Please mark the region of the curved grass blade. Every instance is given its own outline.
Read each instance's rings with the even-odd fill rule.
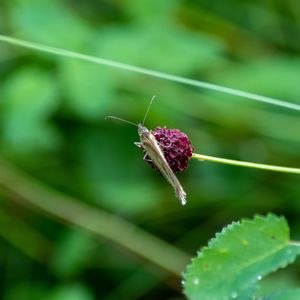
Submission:
[[[18,46],[53,54],[60,56],[73,58],[91,62],[97,64],[104,65],[128,71],[142,74],[175,82],[187,85],[205,89],[240,97],[247,98],[247,99],[293,110],[300,111],[300,105],[283,100],[256,94],[207,82],[183,77],[158,71],[115,61],[103,58],[83,54],[63,49],[23,40],[3,35],[0,34],[0,41]]]

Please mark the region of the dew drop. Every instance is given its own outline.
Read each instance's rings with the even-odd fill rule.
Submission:
[[[199,285],[199,281],[200,283],[199,278],[194,278],[193,281],[194,286],[195,285]]]
[[[261,280],[262,279],[262,275],[258,275],[257,278],[257,280]]]
[[[235,292],[232,292],[230,296],[231,296],[232,299],[236,299],[238,297],[238,293],[234,291]]]
[[[183,286],[184,286],[186,282],[184,281],[186,280],[182,280],[181,283]]]

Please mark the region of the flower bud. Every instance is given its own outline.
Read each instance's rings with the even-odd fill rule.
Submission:
[[[167,129],[166,127],[162,128],[163,127],[158,127],[151,131],[151,132],[157,141],[160,147],[164,154],[166,160],[169,165],[174,172],[179,172],[183,171],[187,168],[188,164],[193,152],[193,148],[189,139],[186,134],[177,129]],[[155,166],[147,154],[144,158],[151,166],[155,168]]]

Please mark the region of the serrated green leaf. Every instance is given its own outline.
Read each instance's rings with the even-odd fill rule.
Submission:
[[[257,296],[261,296],[270,295],[275,291],[274,287],[276,287],[276,291],[278,291],[289,290],[298,288],[299,282],[297,276],[294,272],[290,272],[283,270],[280,271],[272,274],[270,274],[272,275],[265,278],[264,279],[264,280],[260,282],[259,287],[256,294]]]
[[[286,220],[282,217],[278,217],[270,214],[267,217],[257,216],[252,220],[244,220],[240,223],[233,223],[225,228],[210,241],[207,247],[203,249],[187,268],[184,277],[185,282],[184,291],[190,300],[223,300],[235,298],[238,299],[239,295],[251,287],[268,274],[291,263],[300,252],[300,247],[289,244],[289,228]]]
[[[253,296],[258,289],[259,288],[258,284],[254,284],[248,288],[244,290],[239,293],[238,293],[235,291],[232,292],[230,296],[230,299],[233,300],[254,300],[253,297]]]

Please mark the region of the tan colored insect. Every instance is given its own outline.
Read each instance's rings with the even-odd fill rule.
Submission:
[[[175,192],[176,197],[180,200],[182,205],[186,205],[186,194],[181,185],[175,174],[170,167],[165,158],[164,154],[154,136],[146,127],[141,124],[138,124],[138,133],[140,138],[140,142],[135,144],[144,148],[147,154],[160,172],[172,186]]]
[[[111,116],[105,117],[108,118],[115,119],[129,123],[134,125],[138,127],[138,133],[140,138],[140,142],[134,143],[139,147],[144,149],[146,153],[150,158],[153,163],[160,172],[163,175],[173,188],[176,196],[180,201],[182,205],[186,205],[186,194],[182,186],[177,178],[175,174],[167,162],[163,152],[159,145],[159,144],[153,134],[144,125],[147,116],[152,103],[156,96],[153,96],[148,107],[143,120],[143,123],[137,124],[117,117]]]

